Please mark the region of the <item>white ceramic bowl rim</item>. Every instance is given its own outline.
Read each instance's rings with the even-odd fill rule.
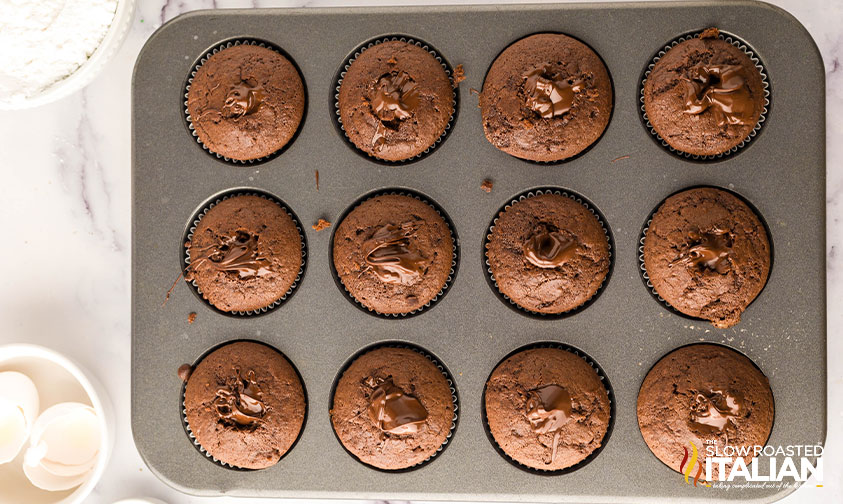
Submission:
[[[111,446],[110,439],[111,435],[105,406],[92,382],[74,362],[55,351],[44,347],[28,344],[12,344],[0,346],[0,364],[6,361],[19,358],[40,358],[56,364],[71,374],[84,390],[96,412],[102,435],[100,442],[100,453],[99,458],[88,480],[73,491],[66,500],[70,502],[82,502],[91,492],[103,475],[109,459]]]
[[[134,14],[135,0],[118,0],[113,20],[101,42],[88,59],[70,75],[54,83],[36,95],[23,99],[11,101],[0,100],[0,110],[15,110],[31,108],[46,104],[67,96],[89,84],[99,73],[120,47],[125,39]]]

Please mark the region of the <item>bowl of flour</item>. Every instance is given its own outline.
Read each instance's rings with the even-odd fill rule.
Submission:
[[[126,37],[134,12],[135,0],[0,0],[0,108],[5,110],[29,108],[55,101],[84,87],[97,75],[116,52]]]

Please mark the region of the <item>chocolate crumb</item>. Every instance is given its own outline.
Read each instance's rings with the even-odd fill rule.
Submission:
[[[464,81],[466,77],[465,76],[463,65],[459,63],[454,69],[452,80],[453,87],[456,89],[462,81]]]
[[[319,170],[315,170],[315,175],[316,187],[317,193],[319,190]]]
[[[192,366],[188,364],[184,364],[179,367],[177,372],[178,376],[183,382],[187,382],[191,375],[193,370]]]
[[[715,27],[712,27],[705,29],[699,36],[700,39],[714,38],[718,38],[719,36],[719,31],[720,30]]]
[[[322,218],[319,218],[316,224],[312,225],[313,229],[318,232],[323,230],[331,226],[330,222]]]
[[[191,312],[188,316],[188,323],[191,324],[196,320],[197,315],[195,312]]]
[[[487,193],[491,193],[491,192],[493,188],[493,181],[489,179],[486,179],[481,182],[480,188]]]

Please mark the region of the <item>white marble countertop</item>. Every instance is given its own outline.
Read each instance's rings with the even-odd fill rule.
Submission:
[[[420,0],[359,1],[327,0],[138,0],[138,8],[127,42],[102,74],[89,87],[56,103],[28,111],[0,112],[0,170],[4,179],[0,186],[0,225],[7,238],[0,256],[0,343],[29,342],[51,347],[78,361],[104,382],[116,411],[116,444],[108,470],[88,502],[105,504],[133,496],[157,497],[170,503],[241,503],[247,500],[229,498],[205,499],[181,495],[156,479],[142,463],[131,436],[129,388],[130,382],[130,83],[134,62],[145,41],[162,23],[186,11],[204,8],[261,7],[495,3],[491,0],[476,1]],[[824,488],[809,483],[782,501],[788,503],[843,502],[843,357],[843,187],[843,39],[843,3],[839,0],[770,0],[794,14],[813,35],[825,60],[827,89],[827,134],[828,380],[828,435],[826,447]]]

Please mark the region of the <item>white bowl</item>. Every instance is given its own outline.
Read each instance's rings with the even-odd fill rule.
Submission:
[[[113,443],[113,418],[111,406],[102,386],[70,360],[52,350],[42,347],[24,344],[0,346],[0,371],[17,371],[25,374],[33,380],[39,392],[42,411],[57,403],[73,401],[89,404],[96,410],[102,434],[99,456],[90,478],[77,488],[62,492],[49,492],[38,489],[29,482],[23,471],[23,450],[14,461],[0,466],[0,504],[80,504],[90,494],[102,476],[109,460]]]
[[[32,108],[52,102],[76,92],[89,84],[101,71],[107,62],[111,60],[114,55],[121,46],[127,35],[133,18],[135,7],[135,0],[118,0],[114,17],[102,41],[85,63],[70,75],[56,82],[39,93],[28,98],[9,101],[0,100],[0,110],[12,110]]]

